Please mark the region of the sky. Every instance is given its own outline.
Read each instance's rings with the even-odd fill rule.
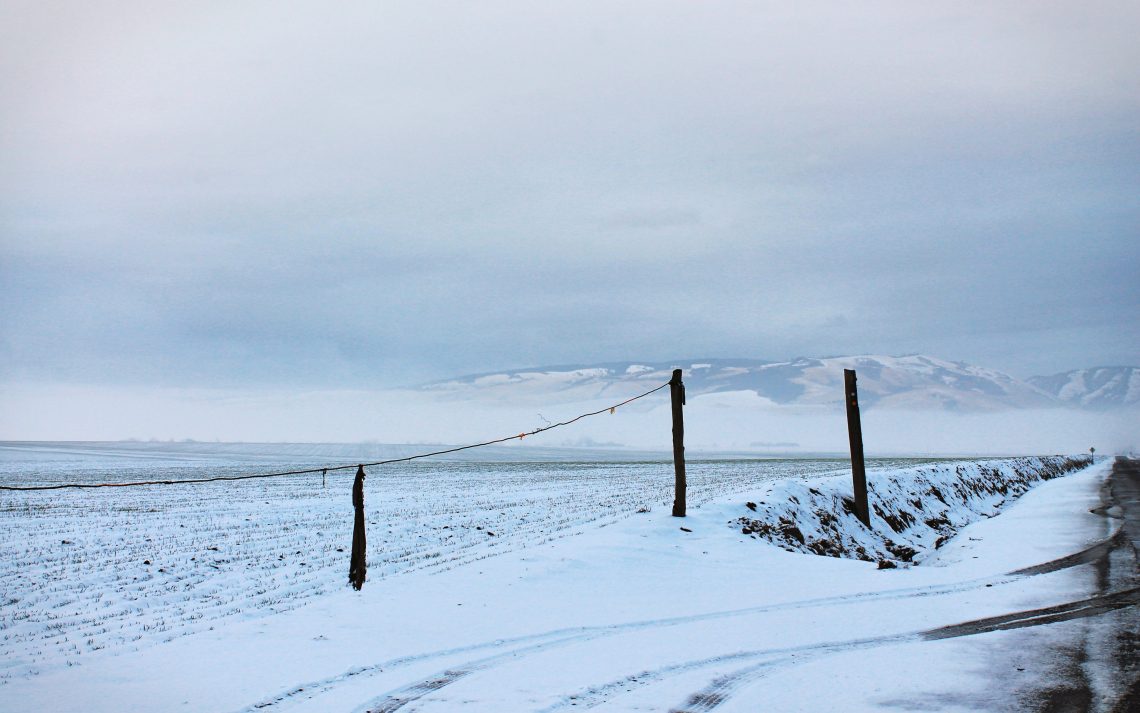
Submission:
[[[925,353],[1027,376],[1101,365],[1140,365],[1140,61],[1140,6],[1133,2],[866,2],[408,2],[0,2],[0,384],[10,390],[266,389],[273,390],[388,388],[456,375],[537,365],[707,357],[786,359],[798,356]]]

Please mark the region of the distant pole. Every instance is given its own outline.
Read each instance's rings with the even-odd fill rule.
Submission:
[[[670,383],[671,396],[673,449],[675,468],[675,497],[671,514],[676,517],[686,517],[686,480],[684,446],[683,406],[685,405],[685,390],[682,378],[682,369],[674,369]]]
[[[860,417],[856,383],[856,374],[854,370],[844,369],[845,398],[849,435],[855,507],[855,514],[864,525],[870,527],[867,490]]]

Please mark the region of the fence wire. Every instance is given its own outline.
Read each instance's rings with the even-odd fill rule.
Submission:
[[[521,439],[575,423],[579,420],[608,412],[613,413],[617,408],[646,397],[669,386],[673,382],[667,382],[648,391],[610,406],[563,421],[513,435],[477,443],[420,454],[365,463],[357,463],[288,471],[244,475],[222,476],[194,479],[134,481],[119,483],[80,483],[49,485],[23,486],[0,485],[0,491],[41,491],[71,489],[115,488],[163,485],[176,485],[272,478],[318,473],[325,474],[336,471],[398,463],[474,449]]]

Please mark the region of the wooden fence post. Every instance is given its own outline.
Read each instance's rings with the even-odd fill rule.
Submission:
[[[359,465],[352,489],[352,500],[355,512],[349,573],[349,581],[355,590],[360,590],[365,582],[367,566],[366,557],[366,540],[364,506],[364,486],[365,474],[363,465]]]
[[[870,527],[867,489],[860,418],[856,382],[856,374],[854,370],[844,369],[846,411],[848,424],[854,494],[855,514],[864,525]]]
[[[686,491],[687,487],[685,467],[683,409],[685,402],[685,393],[681,369],[674,369],[670,383],[671,397],[673,450],[675,469],[675,497],[671,514],[676,517],[686,517]]]

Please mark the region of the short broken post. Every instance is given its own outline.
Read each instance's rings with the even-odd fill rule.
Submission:
[[[364,495],[363,490],[365,475],[363,465],[359,465],[352,489],[352,500],[355,512],[349,575],[349,581],[355,590],[361,590],[366,577],[366,546],[364,508]]]
[[[867,488],[856,381],[856,374],[854,370],[845,369],[844,373],[846,410],[848,425],[853,481],[855,514],[865,526],[870,527]]]
[[[675,497],[671,514],[676,517],[686,517],[686,479],[684,449],[684,438],[683,407],[685,403],[685,393],[681,369],[675,369],[669,382],[671,395],[673,451],[675,468]]]

